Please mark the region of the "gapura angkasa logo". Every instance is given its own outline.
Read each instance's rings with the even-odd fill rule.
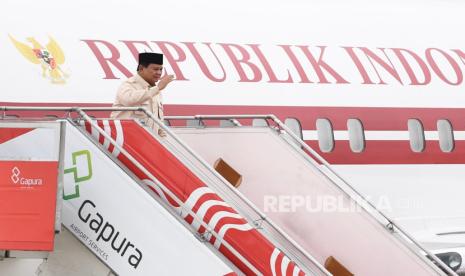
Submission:
[[[42,71],[42,77],[50,79],[52,83],[57,84],[64,84],[68,75],[60,67],[65,61],[65,57],[63,51],[55,40],[51,37],[49,37],[49,42],[44,48],[35,38],[31,37],[27,38],[27,40],[31,45],[18,41],[9,35],[10,40],[11,40],[16,48],[26,59],[35,64],[40,64]]]

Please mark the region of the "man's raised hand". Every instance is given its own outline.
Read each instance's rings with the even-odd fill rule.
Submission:
[[[159,80],[158,85],[157,85],[160,90],[163,90],[170,82],[174,80],[174,75],[166,75],[164,76]]]

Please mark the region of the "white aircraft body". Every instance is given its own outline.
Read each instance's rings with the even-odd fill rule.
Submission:
[[[3,65],[1,80],[0,106],[111,106],[120,83],[135,73],[138,52],[160,52],[164,54],[166,73],[176,75],[176,80],[162,93],[166,115],[223,114],[274,114],[291,126],[350,183],[374,202],[383,204],[387,214],[404,226],[420,241],[442,252],[456,251],[465,258],[465,208],[463,180],[465,176],[465,94],[464,89],[465,59],[465,40],[459,32],[465,25],[463,14],[465,2],[452,0],[370,1],[366,0],[344,1],[196,1],[95,1],[85,0],[76,2],[8,0],[3,2],[0,12],[0,59]]]

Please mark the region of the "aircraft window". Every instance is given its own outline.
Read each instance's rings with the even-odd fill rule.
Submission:
[[[348,119],[347,124],[348,131],[349,135],[349,141],[351,150],[358,153],[363,151],[365,147],[365,142],[364,131],[363,126],[360,120],[356,119]]]
[[[331,152],[334,148],[334,140],[333,129],[331,123],[328,119],[317,119],[316,121],[316,125],[320,150],[323,152]]]
[[[442,119],[437,121],[437,128],[439,137],[439,141],[440,147],[443,152],[451,152],[454,148],[454,142],[453,129],[451,123],[447,120]]]
[[[204,125],[203,121],[202,121],[199,119],[188,119],[190,120],[186,120],[186,126],[189,127],[203,127]]]
[[[424,130],[421,122],[417,119],[409,119],[408,122],[408,127],[410,143],[410,146],[413,152],[421,152],[423,151],[425,147],[425,143]]]
[[[252,126],[257,127],[268,127],[269,125],[267,120],[265,119],[255,118],[257,119],[253,119],[252,124]]]
[[[293,118],[286,118],[284,124],[288,127],[289,127],[291,131],[295,134],[301,139],[303,138],[303,135],[301,125],[299,121],[297,119]]]
[[[220,127],[232,127],[237,126],[230,120],[220,120]]]

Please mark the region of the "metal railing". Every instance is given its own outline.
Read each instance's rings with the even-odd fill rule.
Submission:
[[[206,115],[184,116],[164,116],[165,120],[185,120],[189,119],[206,120],[229,120],[233,122],[238,126],[242,125],[236,120],[245,119],[260,119],[271,120],[298,144],[309,153],[309,161],[339,189],[345,194],[357,202],[366,211],[374,217],[379,216],[386,220],[383,225],[390,233],[398,232],[402,234],[403,240],[409,242],[414,245],[449,275],[457,275],[452,269],[445,264],[435,255],[425,248],[401,227],[375,206],[336,172],[327,161],[301,139],[297,136],[282,122],[274,115],[270,114],[268,115]],[[0,107],[0,111],[3,111],[2,117],[4,117],[6,111],[62,111],[70,113],[75,112],[79,114],[94,127],[129,159],[165,192],[176,200],[174,201],[185,209],[183,202],[179,199],[167,188],[161,183],[126,151],[121,147],[102,129],[92,121],[92,119],[83,111],[142,111],[160,127],[182,144],[183,144],[167,126],[147,110],[142,107],[129,107],[125,108],[103,107],[20,107],[5,107]],[[189,214],[199,221],[199,223],[212,233],[216,237],[217,233],[206,224],[193,212],[187,207]],[[236,251],[232,248],[230,244],[225,245],[235,254],[239,254],[239,259],[252,268],[251,270],[260,274],[257,269],[246,260]],[[338,183],[341,182],[355,194],[359,198],[355,198]],[[238,196],[242,197],[247,204],[254,205],[240,194],[236,192]],[[409,246],[405,245],[420,257],[424,257]],[[323,170],[315,160],[321,163],[328,171]],[[194,153],[186,144],[185,147],[189,152]],[[326,271],[323,266],[321,271]],[[265,214],[262,218],[266,219]],[[199,159],[200,162],[206,162]]]
[[[290,256],[292,256],[292,260],[296,261],[301,264],[307,263],[301,259],[305,258],[319,270],[322,274],[331,275],[314,257],[309,254],[300,246],[277,225],[272,221],[248,199],[236,189],[232,187],[226,179],[214,169],[190,147],[187,144],[177,137],[170,128],[166,126],[149,112],[146,114],[159,125],[158,126],[164,130],[169,135],[205,168],[224,184],[226,184],[222,186],[227,188],[229,192],[233,194],[237,197],[259,216],[259,220],[263,223],[267,223],[276,234],[279,235],[282,242],[288,243],[287,247],[283,245],[282,250]],[[235,119],[229,120],[236,126],[241,126],[241,124]],[[258,221],[252,219],[250,215],[247,215],[247,211],[241,212],[252,221],[256,222]],[[182,117],[185,119],[192,119],[192,117]],[[295,248],[295,250],[290,250],[289,246]],[[261,227],[258,224],[257,227]],[[299,254],[302,257],[298,257]]]
[[[165,193],[172,198],[175,203],[178,204],[182,211],[192,216],[195,221],[206,229],[206,232],[209,233],[217,239],[221,240],[223,245],[238,259],[249,269],[254,273],[258,275],[264,275],[228,242],[222,238],[219,234],[200,218],[198,217],[196,213],[186,206],[182,200],[177,197],[174,193],[165,186],[156,178],[139,162],[130,154],[122,146],[118,145],[116,141],[94,122],[95,121],[84,112],[87,111],[112,111],[116,110],[121,111],[143,111],[149,113],[145,109],[136,107],[132,108],[91,107],[87,108],[71,107],[73,108],[59,107],[0,107],[0,110],[5,112],[8,111],[63,111],[69,115],[74,112],[78,114],[102,135],[117,149],[141,171],[146,175]],[[147,182],[146,185],[150,186]]]
[[[307,159],[341,191],[355,201],[366,211],[376,219],[376,214],[386,220],[385,224],[383,224],[384,228],[393,233],[396,231],[402,234],[405,240],[413,244],[414,245],[441,268],[450,275],[458,275],[450,267],[445,264],[436,256],[418,242],[399,225],[380,210],[372,203],[368,200],[356,189],[337,173],[328,162],[299,137],[280,120],[274,115],[271,114],[267,115],[206,115],[184,116],[165,116],[165,120],[186,120],[190,119],[203,120],[215,120],[260,119],[271,120],[300,146],[308,152],[310,158]],[[338,183],[342,183],[354,193],[359,198],[354,198],[352,194],[349,193]],[[323,170],[319,165],[318,162],[325,167],[328,171]],[[416,254],[423,257],[419,252],[412,250]],[[407,244],[407,248],[411,249],[411,247]],[[377,220],[382,223],[378,218]],[[367,206],[371,209],[370,211]]]
[[[140,170],[145,174],[164,192],[172,198],[180,206],[182,210],[192,216],[195,221],[206,229],[205,233],[209,233],[217,239],[222,240],[222,244],[229,250],[252,271],[257,275],[261,275],[258,269],[236,250],[213,229],[193,212],[190,208],[185,207],[185,203],[160,182],[141,164],[121,146],[117,144],[115,140],[100,127],[94,121],[86,112],[93,111],[142,111],[162,129],[198,161],[212,172],[217,177],[227,184],[227,181],[207,163],[201,158],[188,146],[183,142],[162,122],[146,109],[142,107],[126,107],[122,108],[106,107],[26,107],[14,106],[16,107],[0,107],[2,114],[0,118],[4,117],[7,111],[64,111],[66,116],[70,117],[72,113],[76,113],[93,127]],[[267,219],[267,217],[258,209],[251,202],[235,189],[229,189],[259,215],[260,219],[266,222],[278,233],[298,251],[298,253],[308,259],[312,265],[316,267],[322,275],[331,275],[315,258],[306,252],[275,224]],[[316,273],[307,266],[302,266],[305,262],[296,256],[296,252],[285,252],[291,256],[291,260],[297,260],[296,263],[307,273]],[[234,118],[226,119],[236,126],[242,125]],[[224,186],[231,188],[229,184]],[[254,222],[247,222],[254,225]]]

